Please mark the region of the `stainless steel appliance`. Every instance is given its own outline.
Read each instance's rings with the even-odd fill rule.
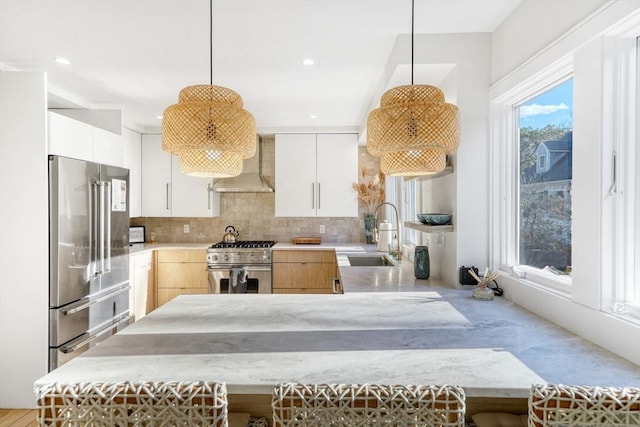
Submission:
[[[129,173],[126,169],[57,156],[49,156],[49,220],[50,238],[49,319],[49,371],[54,369],[126,326],[129,322],[129,201],[128,193]]]
[[[271,247],[276,243],[272,241],[244,241],[226,242],[222,241],[207,248],[207,264],[209,293],[231,293],[235,292],[256,293],[271,293]],[[233,283],[237,281],[243,283]]]

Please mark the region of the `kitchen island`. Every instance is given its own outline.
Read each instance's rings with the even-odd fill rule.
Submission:
[[[124,330],[37,381],[36,386],[56,382],[135,380],[218,380],[227,382],[231,411],[249,412],[255,415],[270,416],[270,397],[274,384],[290,381],[314,383],[458,384],[465,389],[469,414],[488,409],[525,412],[530,385],[534,383],[555,382],[609,385],[640,385],[640,373],[637,367],[503,300],[475,301],[465,292],[444,287],[426,286],[419,292],[360,292],[330,295],[223,294],[213,295],[181,295]]]

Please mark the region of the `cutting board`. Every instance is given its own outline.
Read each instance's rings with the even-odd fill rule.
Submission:
[[[321,238],[319,237],[296,237],[292,239],[292,243],[295,244],[321,244]]]

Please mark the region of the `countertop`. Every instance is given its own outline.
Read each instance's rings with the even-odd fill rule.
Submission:
[[[473,331],[471,321],[435,292],[414,293],[362,293],[339,295],[181,295],[80,357],[69,362],[35,383],[137,379],[152,380],[172,380],[218,379],[226,382],[230,393],[270,394],[275,383],[289,381],[311,382],[436,384],[445,383],[462,385],[469,396],[503,396],[526,397],[530,384],[545,381],[510,352],[482,346],[469,346]]]
[[[590,385],[640,385],[640,371],[638,367],[502,299],[474,301],[468,292],[431,285],[418,292],[357,292],[340,295],[233,294],[219,295],[181,295],[92,349],[36,381],[36,385],[58,382],[124,380],[193,380],[206,378],[225,381],[231,394],[270,394],[274,384],[287,381],[310,382],[437,384],[445,383],[462,385],[468,397],[527,397],[531,383],[553,382]]]
[[[41,384],[57,381],[87,381],[129,379],[219,379],[227,382],[230,394],[270,393],[274,384],[284,381],[320,382],[445,383],[462,385],[469,397],[527,397],[531,384],[540,382],[611,386],[640,385],[640,367],[499,297],[490,302],[471,299],[472,289],[455,289],[437,280],[414,279],[412,262],[402,260],[394,267],[351,267],[342,263],[339,268],[345,295],[183,295],[161,307],[113,337],[37,381]],[[339,258],[350,253],[375,252],[375,245],[342,244],[298,245],[279,243],[273,249],[316,249],[336,250]],[[186,244],[145,244],[142,250],[165,249],[205,249],[208,245]]]

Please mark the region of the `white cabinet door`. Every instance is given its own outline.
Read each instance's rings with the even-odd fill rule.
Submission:
[[[179,169],[179,163],[178,158],[162,150],[161,134],[142,134],[142,216],[159,217],[209,217],[219,215],[219,194],[208,190],[213,182],[211,178],[190,177],[182,174]]]
[[[147,311],[148,290],[149,282],[148,280],[151,267],[151,252],[146,252],[130,256],[130,314],[136,322],[146,315]]]
[[[219,215],[219,193],[211,191],[212,182],[212,178],[193,177],[182,174],[179,167],[179,159],[172,155],[172,191],[171,204],[172,210],[171,215],[174,217],[209,217]]]
[[[317,217],[358,217],[358,200],[351,184],[358,182],[358,142],[356,134],[317,134],[317,186],[318,190],[317,203]]]
[[[121,167],[124,167],[124,143],[122,135],[111,132],[95,127],[93,127],[93,161],[98,163]]]
[[[94,157],[93,146],[93,135],[92,126],[88,124],[53,112],[48,112],[48,120],[49,154],[57,155],[89,161],[93,161]]]
[[[142,197],[141,195],[142,216],[155,217],[167,217],[171,216],[171,154],[163,151],[161,147],[161,135],[157,134],[142,134],[141,141],[142,172],[141,179]]]
[[[123,128],[124,155],[124,167],[130,170],[129,179],[129,193],[130,197],[129,204],[129,209],[130,217],[141,217],[141,201],[141,134],[129,129]]]
[[[277,134],[275,142],[275,217],[311,217],[316,216],[316,134]]]
[[[49,154],[53,154],[83,160],[115,166],[124,167],[124,142],[122,136],[93,126],[87,123],[51,111],[48,113],[49,121]]]
[[[356,134],[276,134],[275,162],[275,217],[356,217],[358,205],[356,196],[351,185],[358,180],[358,143]]]

